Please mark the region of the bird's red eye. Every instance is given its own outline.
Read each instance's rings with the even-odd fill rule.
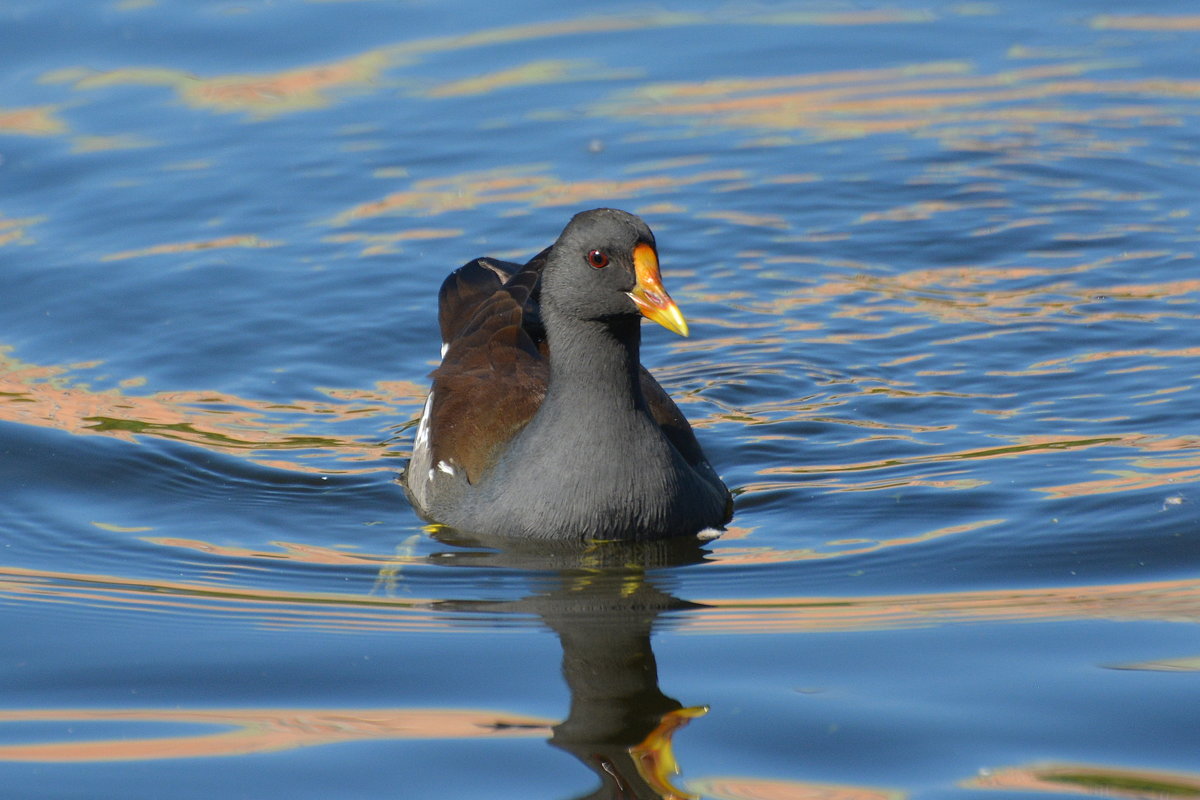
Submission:
[[[600,250],[594,249],[587,254],[587,260],[590,266],[597,269],[603,268],[608,265],[609,261],[607,254]]]

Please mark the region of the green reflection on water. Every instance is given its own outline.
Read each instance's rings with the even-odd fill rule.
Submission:
[[[1122,775],[1077,772],[1043,775],[1042,779],[1050,783],[1062,783],[1084,787],[1089,789],[1128,794],[1180,797],[1200,797],[1200,790],[1193,786],[1157,779],[1143,778],[1127,774]]]

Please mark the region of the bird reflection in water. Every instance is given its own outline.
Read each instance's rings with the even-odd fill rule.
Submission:
[[[468,548],[440,553],[430,561],[457,566],[482,566],[524,570],[537,578],[538,591],[520,600],[505,602],[445,602],[437,607],[446,610],[538,615],[558,636],[563,650],[562,671],[572,699],[568,716],[552,728],[551,744],[575,756],[598,776],[602,785],[578,800],[685,800],[699,796],[675,787],[674,778],[680,772],[673,751],[673,736],[693,719],[708,711],[704,706],[687,707],[660,691],[657,665],[650,639],[659,615],[696,606],[669,594],[670,568],[705,560],[702,541],[694,537],[645,543],[593,542],[583,548],[548,547],[546,543],[497,542],[464,535],[437,525],[430,529],[437,541]]]

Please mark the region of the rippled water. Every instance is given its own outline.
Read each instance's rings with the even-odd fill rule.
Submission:
[[[1200,798],[1200,445],[1195,385],[1200,376],[1200,124],[1200,18],[1177,3],[748,4],[519,6],[369,2],[15,2],[0,10],[0,599],[3,621],[0,781],[3,797],[643,797],[892,799],[1025,792]],[[738,494],[734,527],[712,543],[568,553],[471,550],[421,526],[395,483],[437,351],[435,295],[446,271],[477,255],[525,258],[551,242],[573,212],[601,204],[639,212],[657,233],[666,283],[693,325],[689,340],[647,326],[642,356],[692,420],[712,462]]]

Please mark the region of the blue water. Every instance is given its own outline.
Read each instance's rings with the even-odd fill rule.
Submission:
[[[476,797],[934,798],[1002,792],[1200,797],[1200,450],[1195,385],[1200,376],[1200,82],[1200,18],[1179,3],[1077,3],[554,5],[113,1],[0,5],[0,594],[3,609],[0,796],[17,798]],[[693,326],[688,340],[647,325],[642,358],[679,402],[738,501],[731,530],[703,547],[601,548],[586,554],[473,550],[421,525],[396,482],[437,353],[435,293],[447,271],[478,255],[527,258],[552,241],[573,212],[604,204],[640,213],[656,232],[667,286]]]

